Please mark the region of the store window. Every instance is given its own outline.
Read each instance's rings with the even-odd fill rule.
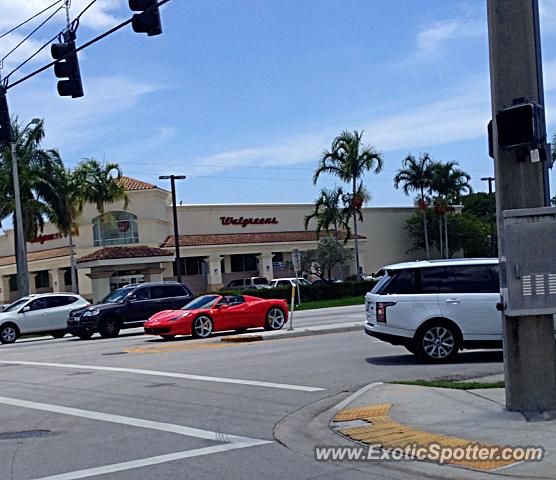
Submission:
[[[231,271],[236,272],[255,271],[258,269],[257,262],[257,256],[254,254],[247,254],[243,255],[230,255],[231,265]]]
[[[50,276],[48,270],[42,270],[44,271],[40,271],[35,274],[35,288],[37,289],[50,288]]]
[[[205,262],[204,257],[188,257],[184,258],[181,258],[181,273],[187,275],[197,275],[206,274],[206,267],[204,266]],[[173,271],[175,277],[177,273],[175,267],[175,261],[173,264]]]
[[[93,226],[94,246],[102,246],[119,245],[134,244],[139,242],[138,228],[137,223],[137,216],[129,212],[117,211],[113,211],[99,216],[93,219]]]

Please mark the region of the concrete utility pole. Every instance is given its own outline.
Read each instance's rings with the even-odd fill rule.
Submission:
[[[182,271],[181,266],[180,245],[179,238],[178,219],[177,214],[176,193],[175,180],[183,180],[187,177],[183,175],[167,175],[165,176],[159,176],[159,179],[170,179],[171,181],[172,202],[173,216],[174,237],[175,247],[175,258],[176,278],[179,283],[183,282],[182,281]]]
[[[544,105],[540,44],[538,0],[487,0],[489,37],[492,105],[492,119],[500,110],[513,104],[516,99],[524,99]],[[503,320],[505,380],[506,384],[506,406],[508,410],[546,416],[556,409],[556,356],[553,315],[504,316]],[[503,235],[503,211],[508,210],[543,207],[547,205],[546,162],[532,163],[527,154],[526,158],[516,150],[502,150],[497,145],[498,133],[495,120],[493,124],[499,252],[501,264],[501,287],[507,288],[507,278],[504,271],[505,263],[506,240]]]

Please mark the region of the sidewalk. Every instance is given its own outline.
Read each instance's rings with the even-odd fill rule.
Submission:
[[[503,389],[489,389],[463,390],[380,383],[369,385],[334,408],[331,428],[337,433],[359,445],[382,445],[383,449],[395,449],[415,443],[422,445],[437,443],[443,446],[454,447],[479,444],[490,447],[514,447],[539,446],[545,449],[544,460],[535,462],[497,461],[470,462],[465,459],[442,464],[432,461],[403,460],[394,464],[413,471],[415,475],[438,476],[442,478],[484,479],[502,475],[511,478],[556,478],[556,421],[529,422],[519,413],[505,411],[505,397]],[[381,467],[387,467],[395,462],[382,460]]]

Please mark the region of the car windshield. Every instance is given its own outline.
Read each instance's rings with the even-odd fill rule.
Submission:
[[[217,302],[220,297],[219,295],[204,295],[193,300],[184,306],[182,309],[185,310],[203,309],[210,308]]]
[[[4,312],[10,312],[15,311],[18,309],[30,299],[30,297],[22,297],[22,298],[18,300],[11,304],[2,311]]]
[[[106,295],[100,303],[120,303],[134,290],[134,286],[133,288],[121,288],[109,293],[110,294]]]

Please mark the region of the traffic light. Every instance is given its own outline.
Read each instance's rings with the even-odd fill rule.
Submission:
[[[129,8],[133,11],[142,12],[133,15],[132,22],[132,27],[135,32],[140,33],[147,33],[149,37],[162,34],[162,30],[159,9],[157,0],[129,0]]]
[[[496,115],[496,122],[498,137],[498,146],[503,149],[508,149],[523,148],[534,149],[543,146],[546,139],[546,132],[544,122],[544,110],[542,106],[534,102],[527,102],[511,106],[500,111]]]
[[[4,91],[0,91],[0,147],[3,147],[9,143],[13,141],[11,125],[8,106],[6,96]]]
[[[75,52],[75,40],[76,36],[74,31],[69,31],[64,34],[64,42],[51,45],[51,55],[56,60],[61,60],[54,65],[54,72],[57,78],[66,78],[66,80],[60,80],[57,85],[57,89],[60,96],[70,96],[75,99],[84,95],[80,73],[79,65],[77,55]]]

